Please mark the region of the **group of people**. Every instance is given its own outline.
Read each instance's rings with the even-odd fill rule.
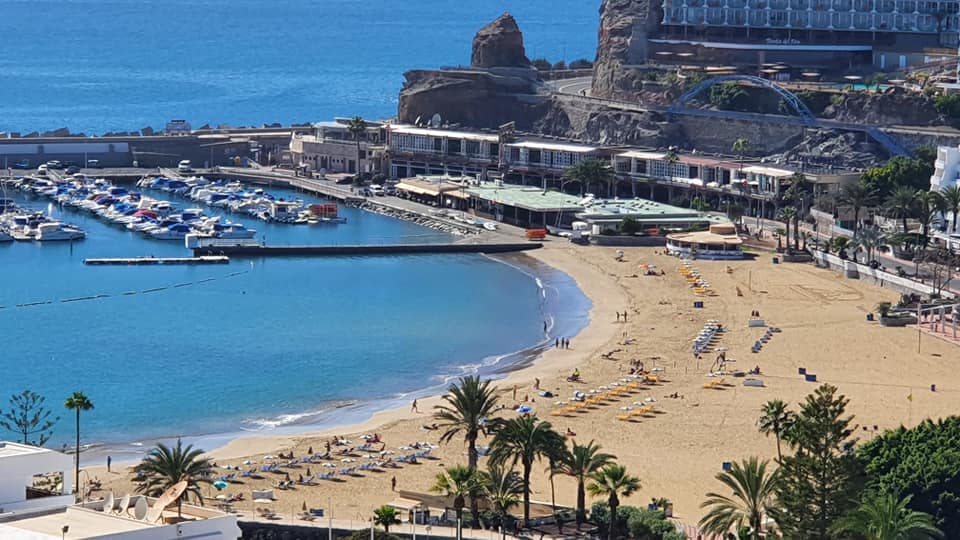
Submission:
[[[618,310],[616,313],[617,317],[617,322],[621,322],[621,319],[625,324],[627,321],[628,313],[626,310],[622,313],[621,314]]]
[[[569,343],[570,343],[569,339],[563,337],[559,337],[555,339],[555,348],[569,349]]]

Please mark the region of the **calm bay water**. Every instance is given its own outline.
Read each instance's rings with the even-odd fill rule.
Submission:
[[[585,325],[589,302],[566,275],[519,257],[496,260],[480,256],[446,256],[251,260],[210,267],[85,267],[85,257],[186,256],[181,244],[151,241],[88,216],[18,196],[19,202],[49,211],[88,230],[88,239],[73,245],[0,244],[0,328],[0,409],[9,394],[28,388],[45,395],[59,413],[62,398],[77,388],[89,393],[97,409],[84,417],[85,440],[120,444],[161,437],[291,429],[368,414],[372,403],[406,403],[413,395],[441,388],[447,378],[467,372],[491,373],[526,359],[520,352],[544,342],[543,321],[552,321],[550,335],[572,335]],[[74,132],[100,133],[160,126],[174,117],[200,124],[248,125],[316,121],[338,116],[388,117],[394,115],[404,70],[468,63],[474,31],[507,10],[515,15],[525,33],[528,56],[570,60],[594,57],[599,0],[418,0],[410,3],[387,0],[275,0],[0,0],[6,38],[0,50],[0,130],[28,132],[68,126]],[[332,227],[300,227],[263,224],[235,216],[273,244],[365,243],[446,240],[434,230],[347,208],[348,224]],[[58,445],[71,439],[72,422],[64,410],[52,443]],[[63,303],[59,300],[105,294],[97,300]],[[52,304],[17,308],[17,304],[45,301]],[[356,403],[331,415],[331,407]]]
[[[81,212],[15,193],[21,205],[49,212],[88,231],[88,239],[71,244],[9,243],[0,248],[0,326],[3,336],[4,377],[0,378],[0,397],[28,388],[49,397],[58,412],[62,397],[80,388],[93,398],[97,409],[83,418],[89,441],[115,443],[171,436],[283,429],[338,420],[329,409],[348,402],[355,417],[376,401],[403,400],[442,387],[450,377],[475,372],[493,374],[526,359],[522,352],[544,342],[543,322],[550,321],[550,335],[573,335],[585,324],[589,303],[566,275],[515,256],[501,261],[475,255],[437,256],[239,259],[226,266],[125,267],[84,266],[86,257],[189,256],[180,242],[153,241]],[[416,225],[357,210],[343,209],[347,225],[306,226],[267,224],[227,215],[254,228],[272,244],[445,241],[448,236]],[[71,424],[68,416],[57,425],[55,443],[69,441]],[[97,299],[69,302],[63,300],[100,295]]]
[[[316,121],[341,116],[389,117],[396,114],[397,96],[406,70],[469,63],[472,36],[478,29],[504,12],[512,12],[524,32],[528,56],[570,61],[595,56],[599,0],[319,0],[0,0],[5,38],[0,49],[0,70],[5,74],[0,90],[0,130],[27,132],[67,127],[75,132],[102,133],[112,130],[134,130],[146,126],[160,127],[171,118],[185,118],[197,127],[205,123],[239,125]]]

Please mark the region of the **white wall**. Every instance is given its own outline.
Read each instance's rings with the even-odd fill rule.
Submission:
[[[59,472],[63,472],[63,493],[72,493],[73,479],[72,457],[55,451],[45,450],[38,452],[27,452],[23,454],[3,455],[0,459],[0,509],[9,504],[21,503],[25,502],[25,488],[33,483],[33,476],[37,474]],[[44,499],[34,499],[38,506],[44,506],[48,504]],[[4,443],[12,446],[11,443]]]
[[[938,191],[944,187],[958,183],[957,177],[960,172],[960,148],[949,146],[939,146],[937,150],[937,158],[935,162],[935,171],[930,181],[932,191]]]

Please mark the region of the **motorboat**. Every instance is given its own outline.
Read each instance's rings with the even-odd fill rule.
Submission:
[[[256,234],[256,230],[252,229],[247,229],[243,224],[228,222],[224,224],[216,223],[208,230],[211,236],[226,239],[245,239],[254,238]]]
[[[74,226],[55,221],[40,223],[36,228],[35,239],[42,242],[47,241],[70,241],[83,239],[86,236],[84,231]]]
[[[159,240],[183,240],[192,230],[189,225],[182,223],[176,223],[163,228],[158,228],[153,230],[149,233],[152,238]]]

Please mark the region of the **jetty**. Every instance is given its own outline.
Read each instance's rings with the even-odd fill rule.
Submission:
[[[173,258],[144,257],[126,258],[92,258],[84,259],[84,264],[91,265],[197,265],[224,264],[229,263],[229,257],[221,255],[212,255],[208,256],[187,257]]]
[[[279,257],[336,256],[370,256],[424,254],[495,254],[527,251],[541,248],[543,244],[534,242],[524,243],[456,243],[410,244],[354,245],[295,246],[233,245],[201,245],[192,247],[195,256],[206,256],[217,255],[251,257]]]

